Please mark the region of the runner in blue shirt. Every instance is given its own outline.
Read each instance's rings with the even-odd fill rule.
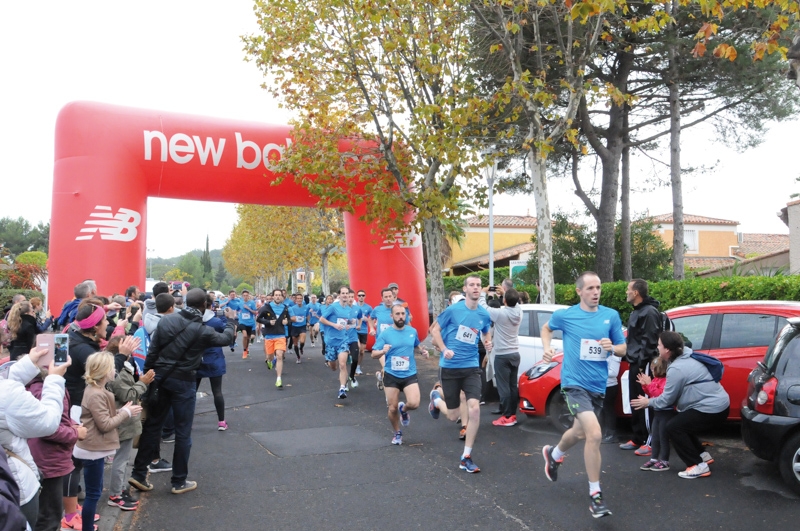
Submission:
[[[220,309],[226,306],[236,311],[238,317],[238,313],[241,309],[242,300],[237,297],[236,290],[230,290],[227,299],[220,303]],[[234,336],[230,348],[231,352],[234,352],[235,348],[238,331],[238,320],[234,320]]]
[[[348,379],[347,362],[350,352],[347,334],[348,321],[351,317],[351,309],[347,304],[349,293],[349,286],[342,286],[339,291],[339,300],[333,302],[324,309],[319,322],[325,326],[325,358],[332,371],[339,371],[339,379],[340,387],[338,395],[339,400],[347,398],[347,383]]]
[[[409,412],[418,408],[420,401],[420,395],[415,358],[415,353],[420,353],[427,359],[428,351],[419,347],[420,342],[417,331],[410,326],[406,326],[406,309],[399,304],[392,307],[393,326],[383,331],[374,344],[371,356],[375,358],[384,358],[386,363],[384,381],[384,390],[388,407],[388,416],[394,432],[394,436],[391,442],[395,445],[402,445],[402,433],[400,429],[400,422],[404,426],[408,426],[410,422]],[[405,393],[406,402],[399,402],[399,392]]]
[[[350,355],[350,372],[348,380],[349,385],[355,388],[359,385],[356,379],[356,370],[358,366],[359,358],[359,332],[363,319],[363,314],[361,308],[354,302],[355,298],[355,293],[352,289],[348,289],[348,295],[347,304],[350,309],[350,316],[348,320],[347,337]]]
[[[393,321],[391,313],[391,309],[395,302],[394,294],[390,287],[382,289],[381,294],[382,303],[372,309],[368,322],[369,326],[369,334],[377,338],[383,331],[389,328],[393,325]],[[377,386],[379,390],[383,390],[383,370],[376,371]],[[385,364],[383,357],[378,357],[382,370]]]
[[[242,298],[239,305],[237,330],[242,331],[243,337],[243,354],[242,359],[247,359],[249,354],[249,347],[251,340],[254,336],[254,328],[256,324],[255,319],[258,309],[255,301],[252,299],[249,291],[245,289],[242,292]],[[233,307],[229,303],[228,307]]]
[[[441,351],[440,364],[440,383],[436,384],[430,394],[429,411],[435,420],[443,411],[450,421],[456,421],[460,414],[464,416],[461,410],[461,396],[462,390],[466,398],[466,414],[468,418],[465,437],[465,445],[459,468],[469,473],[481,472],[479,468],[471,459],[471,453],[478,430],[480,419],[480,408],[479,404],[482,385],[478,348],[479,334],[488,354],[492,347],[490,332],[491,321],[488,312],[479,305],[481,290],[481,278],[476,276],[468,276],[464,282],[465,301],[448,307],[437,318],[430,330],[434,346]]]
[[[319,331],[319,317],[321,314],[321,306],[317,301],[317,296],[311,293],[309,305],[307,305],[309,310],[308,319],[308,333],[311,339],[311,346],[315,347],[315,341]]]
[[[290,334],[293,340],[294,351],[297,359],[296,363],[301,364],[301,356],[305,354],[303,352],[306,336],[306,330],[308,319],[309,309],[308,305],[303,305],[303,299],[301,294],[294,294],[295,305],[289,307],[289,314],[291,319]]]
[[[554,330],[562,330],[564,354],[561,372],[561,391],[570,412],[575,418],[572,427],[564,433],[559,443],[555,446],[545,445],[542,450],[545,463],[545,474],[550,481],[556,481],[558,469],[567,451],[581,440],[585,439],[584,456],[591,500],[590,511],[594,519],[612,514],[604,504],[600,486],[601,460],[600,448],[602,432],[598,418],[603,404],[607,378],[607,358],[611,355],[622,357],[626,352],[626,344],[619,315],[615,310],[599,305],[601,290],[601,279],[593,272],[585,272],[576,280],[576,291],[580,299],[580,303],[567,309],[556,311],[542,328],[541,337],[544,350],[543,363],[550,363],[555,352],[551,345]]]
[[[361,325],[358,331],[359,353],[358,361],[356,365],[355,375],[362,375],[361,364],[366,347],[369,329],[368,321],[372,311],[372,307],[365,302],[366,294],[365,290],[358,290],[356,303],[361,311],[362,313],[362,318]]]

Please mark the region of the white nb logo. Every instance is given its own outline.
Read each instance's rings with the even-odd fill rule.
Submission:
[[[141,214],[133,210],[125,208],[119,208],[116,214],[113,215],[111,206],[105,206],[97,205],[94,212],[90,213],[90,219],[85,222],[85,227],[79,231],[87,235],[76,236],[76,240],[91,240],[98,231],[102,240],[112,240],[126,242],[134,241],[138,234],[137,226],[141,223]]]
[[[413,248],[421,246],[421,240],[418,234],[412,232],[407,230],[396,232],[384,241],[379,250],[384,250],[393,249],[397,244],[401,248]]]

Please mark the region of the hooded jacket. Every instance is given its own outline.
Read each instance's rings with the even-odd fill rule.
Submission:
[[[692,350],[685,346],[684,353],[673,361],[667,370],[666,381],[663,392],[660,396],[650,399],[649,405],[657,410],[668,408],[674,405],[679,413],[691,409],[710,414],[720,413],[730,406],[729,396],[720,383],[714,381],[705,365],[691,357]]]
[[[635,306],[628,320],[627,341],[627,347],[626,358],[628,362],[648,362],[657,356],[657,347],[659,336],[661,332],[661,315],[659,310],[660,302],[648,296],[639,305]]]
[[[121,409],[128,401],[136,405],[140,404],[141,397],[149,387],[135,377],[136,370],[135,363],[129,361],[124,354],[116,354],[115,361],[117,376],[114,381],[110,382],[107,387],[113,393],[117,410]],[[123,441],[134,438],[142,433],[141,414],[124,420],[118,428],[119,441]]]
[[[494,356],[498,356],[514,354],[519,354],[519,343],[518,339],[520,326],[522,318],[522,310],[518,303],[515,307],[504,306],[497,308],[493,308],[487,305],[485,294],[481,293],[479,301],[479,305],[487,310],[494,325],[493,340],[493,347],[492,351]]]
[[[30,352],[35,343],[38,328],[38,324],[35,317],[31,315],[25,314],[20,316],[21,320],[20,327],[16,334],[16,338],[12,340],[9,346],[10,358],[14,360]]]
[[[226,364],[222,347],[210,347],[203,352],[202,362],[196,373],[198,378],[208,378],[221,376],[226,373]],[[219,318],[212,310],[206,310],[203,319],[204,325],[212,328],[220,333],[224,332],[227,321],[225,318]]]
[[[82,402],[86,383],[83,377],[86,371],[85,368],[86,361],[90,355],[100,351],[100,345],[95,341],[75,330],[70,330],[68,334],[69,336],[69,355],[72,361],[66,372],[65,378],[70,400],[70,406],[80,406]]]

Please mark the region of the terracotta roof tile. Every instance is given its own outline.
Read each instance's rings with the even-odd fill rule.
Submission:
[[[537,218],[530,216],[495,215],[493,215],[493,223],[494,227],[516,228],[535,228],[537,225]],[[466,221],[470,227],[488,227],[489,223],[488,215],[471,216]]]
[[[789,234],[771,234],[749,233],[741,233],[742,242],[734,254],[743,258],[759,256],[785,250],[789,248]]]
[[[683,217],[684,224],[698,224],[721,225],[739,225],[739,221],[728,220],[688,214],[684,213]],[[663,215],[651,216],[649,219],[656,223],[660,223],[673,224],[673,217],[672,213],[662,214]]]
[[[737,262],[738,260],[732,257],[688,257],[684,256],[684,267],[690,270],[722,267],[731,265]]]

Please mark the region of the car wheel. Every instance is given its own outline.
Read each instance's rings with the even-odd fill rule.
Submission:
[[[570,414],[562,394],[559,387],[552,393],[547,402],[547,416],[551,424],[558,430],[563,433],[572,426],[574,420],[574,416]]]
[[[780,454],[778,463],[781,474],[784,480],[796,493],[800,494],[800,433],[797,433],[784,444]]]

